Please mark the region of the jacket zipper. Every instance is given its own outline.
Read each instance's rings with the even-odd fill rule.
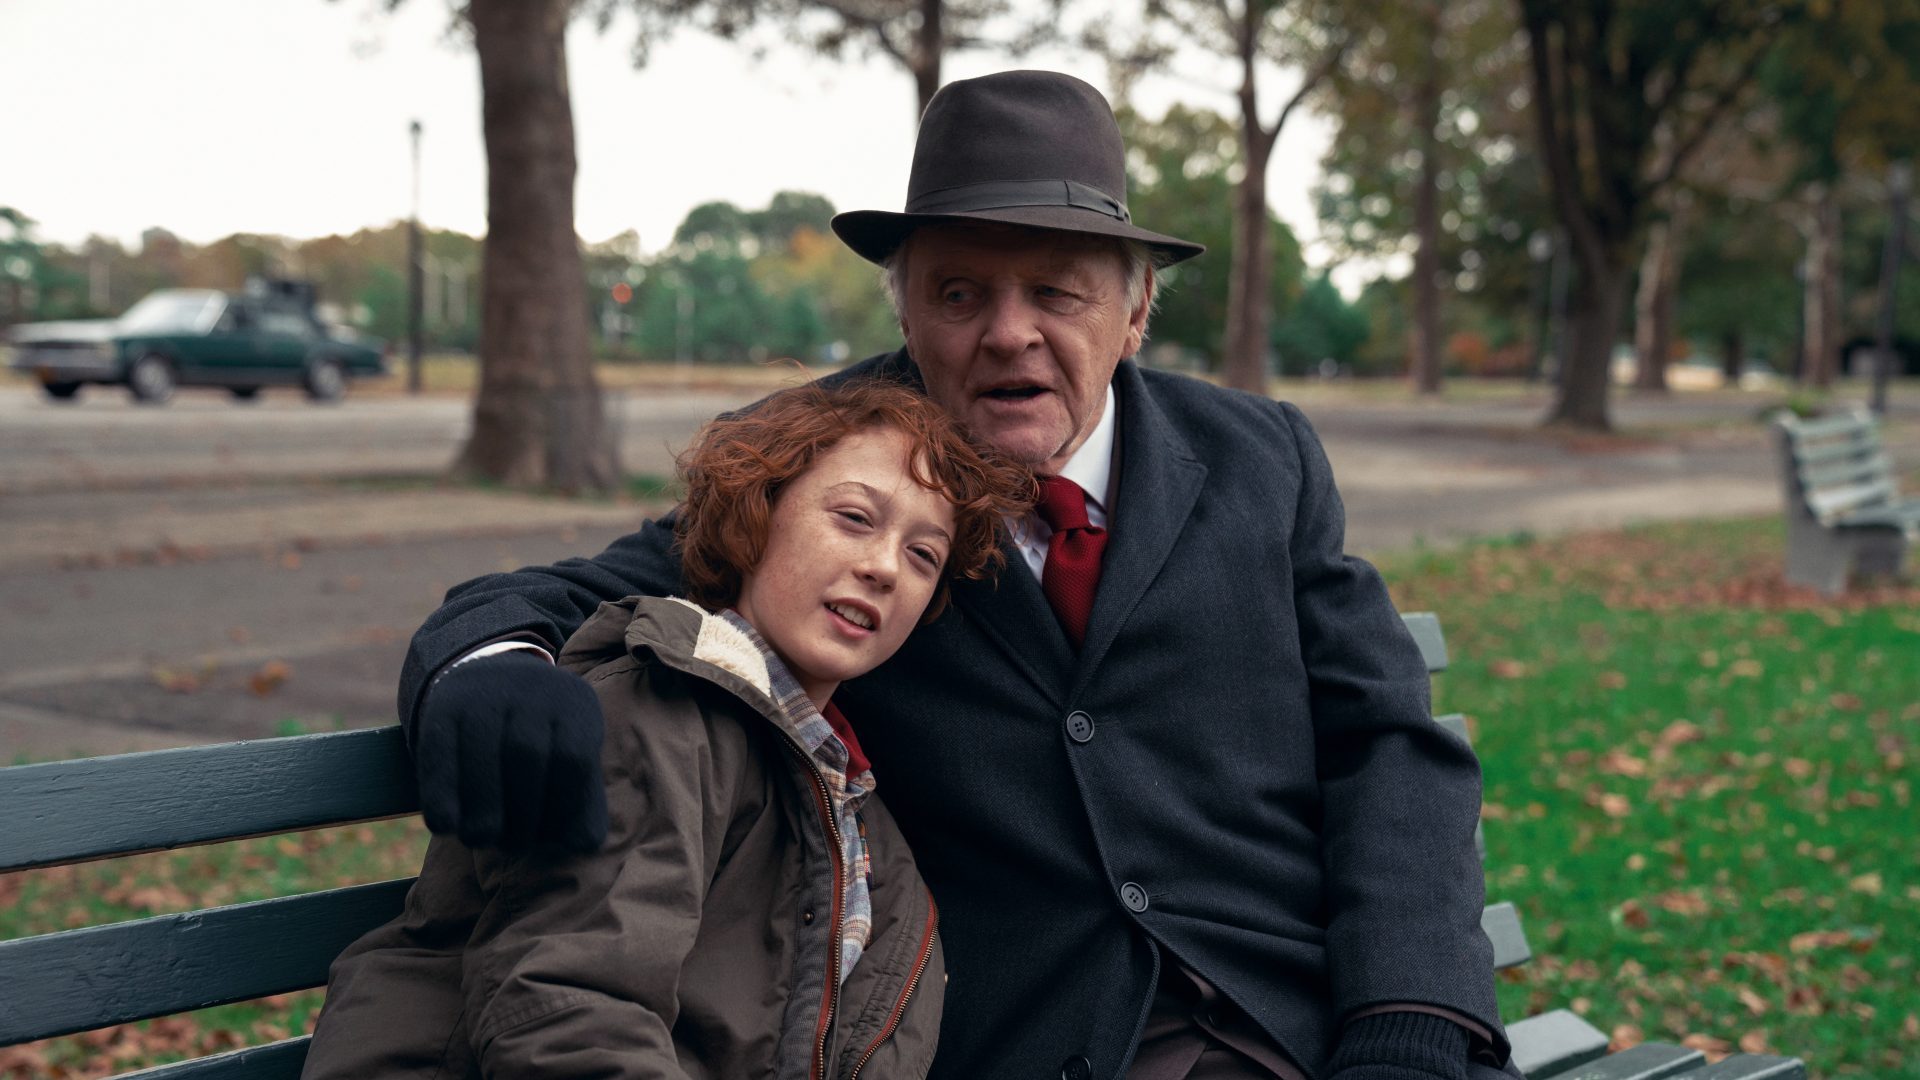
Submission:
[[[883,1043],[893,1036],[899,1026],[908,1002],[924,974],[930,962],[934,943],[937,939],[937,908],[929,892],[927,925],[921,945],[919,956],[910,977],[887,1022],[866,1050],[846,1080],[856,1080],[866,1064],[875,1054]]]
[[[825,1002],[816,1035],[814,1060],[809,1080],[820,1080],[825,1075],[828,1043],[838,999],[844,893],[843,876],[843,842],[824,777],[819,768],[792,737],[783,731],[789,745],[807,766],[814,782],[815,794],[831,840],[830,854],[833,867],[833,892],[830,913],[830,950]]]

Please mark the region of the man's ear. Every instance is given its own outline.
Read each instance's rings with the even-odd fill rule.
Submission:
[[[1149,316],[1157,283],[1154,268],[1149,264],[1146,271],[1139,301],[1129,315],[1128,347],[1125,355],[1131,356],[1137,353],[1145,342]]]

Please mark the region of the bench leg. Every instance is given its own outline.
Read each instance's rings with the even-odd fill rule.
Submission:
[[[1882,577],[1895,580],[1900,577],[1907,546],[1906,538],[1901,532],[1891,529],[1863,529],[1855,539],[1855,570],[1860,577],[1868,578]]]
[[[1787,522],[1787,542],[1785,578],[1789,584],[1813,588],[1831,597],[1844,592],[1853,560],[1854,544],[1837,530],[1826,528],[1810,517],[1790,515]]]

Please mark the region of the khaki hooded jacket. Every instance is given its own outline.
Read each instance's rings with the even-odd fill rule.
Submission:
[[[385,1077],[692,1077],[731,1080],[915,1080],[929,1070],[942,1014],[944,967],[932,899],[893,820],[876,798],[862,808],[872,861],[872,939],[843,983],[835,987],[843,872],[823,778],[777,722],[765,657],[740,629],[681,600],[631,598],[604,605],[568,642],[559,661],[593,685],[607,718],[604,762],[611,826],[608,841],[596,854],[561,858],[506,856],[435,836],[402,915],[358,940],[335,962],[305,1072],[308,1080]]]

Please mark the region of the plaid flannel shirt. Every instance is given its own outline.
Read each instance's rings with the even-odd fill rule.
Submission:
[[[805,749],[824,778],[842,845],[843,885],[840,979],[843,984],[872,937],[871,858],[859,810],[876,786],[870,768],[850,776],[848,770],[850,756],[845,745],[763,637],[731,608],[719,614],[751,640],[766,660],[774,702],[779,712],[774,720]]]

